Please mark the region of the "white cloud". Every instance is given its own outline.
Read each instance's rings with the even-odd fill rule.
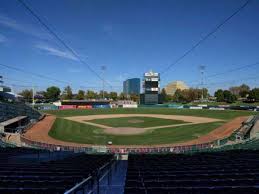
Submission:
[[[19,23],[15,20],[14,19],[7,16],[3,15],[0,14],[0,25],[4,26],[23,33],[26,34],[39,38],[45,39],[49,39],[51,37],[48,34],[32,26],[27,24],[23,24]]]
[[[47,44],[41,43],[35,45],[35,48],[39,49],[45,52],[50,55],[57,56],[63,58],[72,59],[70,60],[78,61],[78,60],[75,56],[70,53],[71,52],[61,50]]]
[[[7,40],[7,38],[2,34],[0,34],[0,43],[6,42]]]

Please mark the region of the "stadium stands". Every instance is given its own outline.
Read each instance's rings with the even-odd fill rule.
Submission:
[[[243,122],[241,127],[235,131],[236,140],[243,140],[250,137],[250,132],[257,120],[259,120],[259,118],[256,114],[256,116],[251,116],[244,122]]]
[[[65,191],[70,189],[91,175],[94,175],[99,168],[112,160],[112,155],[97,155],[75,154],[64,159],[47,161],[48,162],[35,162],[35,160],[30,160],[24,156],[32,155],[39,152],[38,150],[31,149],[27,148],[0,148],[0,193],[24,193],[28,194],[33,193],[64,193]],[[39,151],[42,152],[46,152],[47,151]]]
[[[258,163],[259,155],[259,151],[252,151],[232,150],[232,151],[205,153],[200,153],[192,155],[178,155],[174,154],[162,155],[129,155],[127,178],[125,185],[125,194],[161,194],[176,193],[178,194],[193,193],[205,194],[216,193],[259,193],[259,168]]]
[[[28,116],[30,120],[31,119],[35,119],[38,120],[41,115],[40,113],[29,106],[23,103],[8,103],[0,102],[0,122],[2,122],[11,119],[15,117],[22,116]]]
[[[23,103],[12,103],[0,102],[0,132],[3,133],[7,132],[11,133],[20,132],[24,131],[28,125],[29,124],[40,119],[42,115],[37,111]]]

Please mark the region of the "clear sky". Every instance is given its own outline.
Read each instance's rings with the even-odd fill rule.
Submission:
[[[181,55],[245,2],[244,0],[103,0],[25,0],[42,19],[95,70],[100,74],[103,64],[107,67],[104,77],[114,86],[113,90],[122,91],[122,83],[125,78],[141,77],[144,72],[151,70],[161,72]],[[74,90],[92,87],[96,90],[101,89],[101,81],[94,75],[45,30],[16,0],[0,0],[0,63],[21,68],[25,70],[46,75],[56,79],[71,82]],[[198,66],[206,65],[205,76],[223,72],[241,66],[259,62],[259,0],[253,0],[239,13],[228,22],[222,28],[166,73],[161,76],[161,82],[162,86],[173,80],[183,80],[190,86],[197,86],[200,76]],[[205,79],[211,92],[220,87],[225,88],[245,82],[253,87],[259,87],[259,78],[253,78],[259,74],[259,65],[255,65],[246,69]],[[16,90],[34,83],[40,90],[50,85],[57,85],[63,88],[66,84],[34,77],[30,75],[4,68],[0,66],[0,74],[7,78],[6,84],[14,84]]]

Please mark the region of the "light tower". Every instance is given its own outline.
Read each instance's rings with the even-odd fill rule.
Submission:
[[[207,66],[203,65],[200,65],[199,67],[201,79],[200,85],[201,89],[201,100],[205,99],[204,98],[203,87],[204,89],[204,77],[205,67]]]
[[[102,97],[104,100],[104,94],[105,82],[104,75],[106,68],[107,67],[103,65],[101,66],[102,76]]]

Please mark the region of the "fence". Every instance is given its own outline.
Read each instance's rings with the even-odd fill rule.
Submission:
[[[173,153],[181,153],[212,148],[215,146],[215,142],[211,142],[202,144],[198,144],[181,146],[177,146],[155,147],[129,147],[127,148],[123,147],[101,146],[94,146],[82,147],[68,146],[53,144],[37,142],[26,138],[23,136],[21,136],[21,141],[24,146],[26,146],[54,151],[71,151],[75,152],[96,153],[112,153],[117,154],[138,153],[166,153],[164,152]]]

